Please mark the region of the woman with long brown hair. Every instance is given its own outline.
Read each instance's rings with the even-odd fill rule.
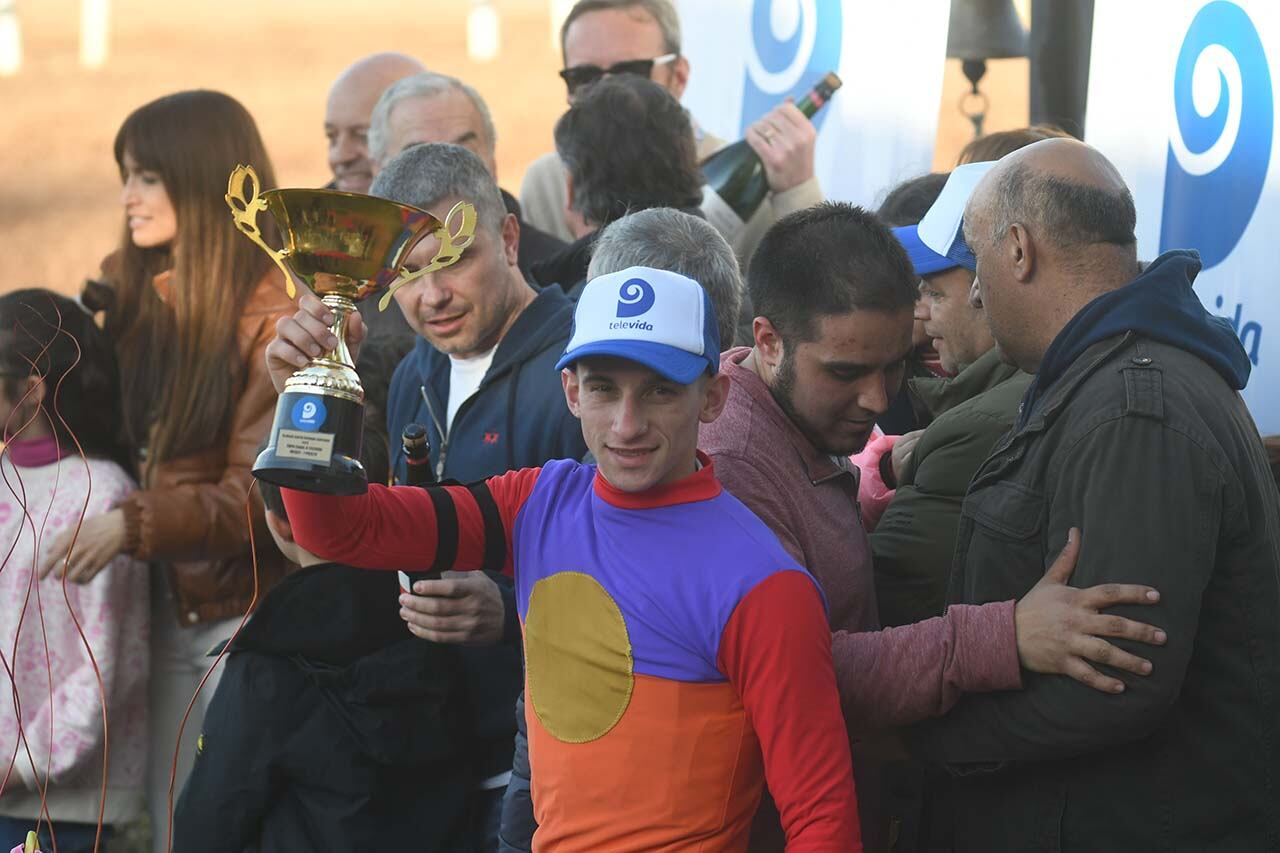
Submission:
[[[265,533],[261,501],[250,487],[254,453],[269,429],[277,397],[266,372],[263,352],[278,318],[293,311],[281,276],[261,250],[237,232],[223,197],[230,171],[238,164],[253,164],[266,188],[274,185],[274,173],[253,118],[239,102],[222,93],[198,90],[164,96],[135,110],[120,128],[113,149],[123,182],[124,232],[120,248],[103,263],[104,288],[86,290],[86,302],[105,302],[105,327],[116,348],[120,367],[126,440],[134,451],[141,488],[108,512],[86,520],[67,564],[69,578],[85,583],[120,552],[153,564],[151,750],[148,789],[157,849],[163,849],[168,822],[168,786],[179,722],[211,659],[204,657],[214,643],[227,638],[252,599],[254,581],[245,505],[250,500],[257,536],[259,593],[282,575],[285,566]],[[205,704],[201,702],[185,726],[175,790],[179,790],[195,754]],[[54,550],[58,567],[66,557],[68,541]],[[200,695],[206,703],[215,685],[209,683]]]

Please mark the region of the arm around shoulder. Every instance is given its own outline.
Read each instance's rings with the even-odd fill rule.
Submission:
[[[1204,590],[1214,569],[1216,543],[1222,519],[1222,482],[1204,446],[1188,435],[1157,420],[1129,415],[1102,422],[1058,453],[1049,481],[1046,551],[1052,555],[1073,525],[1082,529],[1081,550],[1072,585],[1081,588],[1107,583],[1145,584],[1160,590],[1159,603],[1108,608],[1107,614],[1148,622],[1167,632],[1167,644],[1154,646],[1116,639],[1114,646],[1149,659],[1154,667],[1148,676],[1121,676],[1126,689],[1118,695],[1104,693],[1066,676],[1029,673],[1021,692],[966,697],[948,717],[921,725],[913,733],[914,746],[923,756],[954,764],[1061,758],[1085,754],[1144,737],[1157,728],[1182,691],[1184,676],[1194,647]]]

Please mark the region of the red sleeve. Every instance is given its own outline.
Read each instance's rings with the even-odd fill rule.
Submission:
[[[535,485],[541,468],[516,470],[469,486],[418,487],[370,485],[366,494],[341,497],[285,489],[281,490],[296,544],[320,558],[360,568],[413,571],[484,569],[512,574],[512,537],[516,516]]]
[[[718,663],[738,692],[762,748],[768,787],[778,806],[790,853],[802,851],[861,851],[860,832],[849,745],[837,693],[831,654],[831,637],[824,608],[812,578],[799,570],[775,573],[752,589],[739,603],[721,636]]]

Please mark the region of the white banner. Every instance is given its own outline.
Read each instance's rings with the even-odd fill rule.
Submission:
[[[1274,0],[1113,0],[1096,4],[1085,138],[1118,166],[1132,190],[1137,205],[1139,254],[1147,260],[1171,248],[1198,248],[1205,264],[1195,288],[1206,308],[1230,321],[1255,367],[1244,395],[1263,433],[1280,433],[1280,295],[1276,284],[1280,247],[1280,141],[1276,132],[1276,93],[1280,91],[1280,4]]]
[[[691,64],[691,78],[683,100],[702,127],[729,141],[741,139],[747,126],[789,95],[799,99],[828,71],[836,71],[845,85],[815,119],[820,130],[816,154],[816,172],[828,198],[872,206],[898,181],[930,171],[944,68],[950,4],[947,0],[921,0],[893,3],[882,0],[678,0],[685,53]]]

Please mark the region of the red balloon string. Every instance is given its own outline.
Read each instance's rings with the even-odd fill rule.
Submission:
[[[0,476],[22,510],[23,522],[0,567],[4,571],[19,542],[24,526],[31,528],[35,544],[31,574],[19,614],[14,643],[9,655],[16,660],[18,643],[33,593],[35,597],[44,650],[50,702],[50,749],[43,776],[38,771],[22,721],[22,707],[14,668],[0,648],[0,663],[11,682],[18,738],[0,784],[0,795],[7,789],[21,748],[35,778],[39,779],[40,807],[35,829],[38,833],[47,822],[52,852],[57,853],[57,844],[52,817],[48,810],[47,798],[54,738],[54,692],[49,644],[45,628],[43,603],[37,579],[39,546],[58,491],[59,475],[55,474],[54,490],[37,531],[28,503],[24,484],[17,466],[10,465],[17,484],[9,481],[10,470],[0,467]],[[62,328],[61,316],[54,306],[60,320],[40,352],[42,357],[59,334],[66,334],[75,344],[76,356],[72,366],[59,381],[52,395],[52,414],[65,429],[76,447],[76,454],[85,469],[88,486],[62,567],[61,585],[64,599],[97,681],[102,712],[103,738],[100,801],[94,852],[100,848],[105,815],[110,752],[110,730],[105,689],[100,667],[69,598],[67,576],[71,556],[87,513],[89,496],[92,492],[92,472],[78,438],[62,416],[57,402],[63,380],[80,362],[82,354],[78,341]],[[166,849],[172,851],[174,791],[183,735],[186,725],[203,688],[250,617],[259,597],[259,572],[252,512],[254,480],[244,496],[253,576],[253,593],[250,602],[237,627],[199,683],[182,718],[176,739],[167,795]],[[0,449],[0,458],[9,454],[8,444],[22,435],[38,416],[37,410],[15,431],[10,431],[10,422],[26,401],[44,383],[35,360],[27,359],[36,382],[27,389],[3,426],[4,447]],[[25,324],[17,323],[14,330],[35,338]]]
[[[77,455],[86,473],[87,487],[63,565],[61,584],[63,598],[96,678],[102,714],[103,742],[100,804],[94,848],[95,853],[99,850],[104,820],[109,764],[109,727],[106,692],[99,665],[69,597],[66,576],[70,557],[87,513],[89,497],[92,493],[92,472],[78,438],[62,416],[59,405],[62,382],[81,364],[82,352],[78,340],[63,328],[61,310],[54,304],[54,313],[59,320],[52,326],[37,315],[36,319],[52,331],[35,360],[27,359],[34,380],[13,411],[19,411],[28,397],[43,387],[44,379],[38,368],[38,363],[59,335],[66,335],[76,351],[73,362],[60,378],[51,395],[50,412],[64,428],[76,447]],[[51,659],[42,598],[37,578],[40,547],[57,496],[60,483],[61,466],[55,473],[53,490],[37,531],[32,518],[20,472],[15,464],[13,471],[18,480],[20,492],[8,481],[8,471],[4,472],[5,483],[22,508],[24,524],[32,528],[34,545],[32,569],[19,618],[12,651],[15,661],[22,628],[31,596],[34,590],[45,658],[50,710],[49,749],[43,776],[38,772],[22,722],[21,705],[14,669],[4,660],[4,667],[13,687],[13,700],[18,727],[19,743],[23,745],[34,778],[39,779],[40,807],[35,829],[38,834],[43,823],[47,820],[52,853],[57,853],[56,831],[47,804],[48,787],[51,775],[56,726],[56,714]],[[7,421],[4,428],[6,444],[21,435],[38,417],[39,411],[33,410],[31,417],[12,435]],[[6,788],[17,758],[17,743],[0,787],[0,793]],[[21,333],[38,342],[42,340],[20,321],[15,324],[15,333]],[[56,429],[53,436],[58,456],[62,456]],[[21,524],[19,534],[7,553],[12,554],[21,535]]]

